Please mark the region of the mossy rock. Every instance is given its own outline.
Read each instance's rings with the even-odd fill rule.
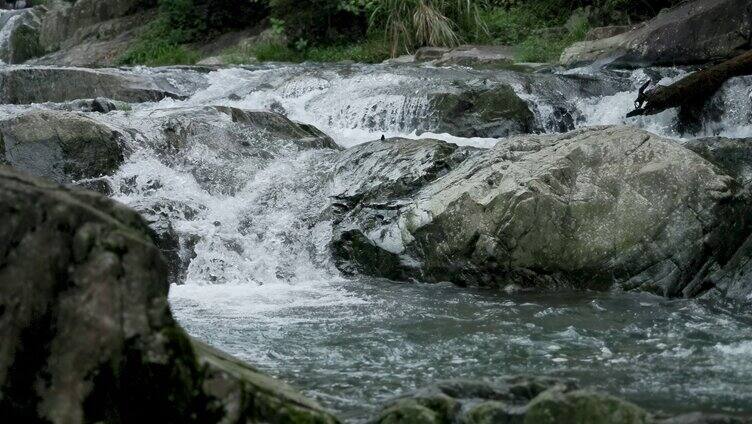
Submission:
[[[582,390],[565,393],[555,390],[550,390],[540,395],[530,403],[524,422],[526,424],[645,424],[650,422],[650,416],[641,408],[633,404],[608,395]]]
[[[486,401],[473,406],[464,416],[463,424],[489,424],[522,423],[524,418],[524,408],[511,406],[503,402],[495,401]]]
[[[200,341],[193,339],[192,344],[199,362],[206,368],[206,377],[204,381],[204,391],[209,395],[219,400],[226,414],[225,422],[264,422],[286,424],[338,424],[338,419],[315,402],[306,398],[285,383],[263,374],[252,367]]]
[[[446,421],[435,411],[427,407],[420,404],[417,400],[409,399],[400,402],[383,411],[376,421],[379,424],[441,424]]]
[[[462,88],[458,93],[443,93],[432,96],[430,101],[431,109],[435,112],[437,121],[433,128],[425,129],[437,132],[447,132],[455,136],[468,137],[506,137],[512,135],[531,132],[534,128],[534,116],[526,102],[519,97],[509,85],[501,85],[496,87],[482,90]]]
[[[30,59],[44,55],[44,50],[41,45],[39,39],[39,30],[27,24],[22,24],[10,35],[9,42],[10,47],[9,56],[9,63],[15,64],[22,63]]]
[[[123,149],[124,135],[113,129],[88,117],[76,113],[45,111],[32,111],[11,119],[0,121],[0,148],[0,161],[4,161],[19,169],[37,176],[48,178],[58,183],[69,183],[74,180],[96,177],[113,173],[124,160],[125,153]]]

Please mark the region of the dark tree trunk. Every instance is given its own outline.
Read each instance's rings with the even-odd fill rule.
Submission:
[[[724,82],[733,77],[752,74],[752,49],[732,59],[706,69],[694,73],[669,86],[658,86],[649,90],[642,88],[635,103],[636,109],[628,114],[627,117],[656,114],[668,109],[678,107],[685,107],[696,110],[704,104],[708,99],[714,95]]]

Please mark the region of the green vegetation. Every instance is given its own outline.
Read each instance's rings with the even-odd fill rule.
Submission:
[[[389,57],[412,52],[423,46],[455,46],[465,43],[501,44],[516,46],[518,60],[528,62],[543,62],[556,61],[565,47],[584,38],[589,29],[595,26],[628,24],[654,16],[661,8],[676,4],[678,0],[492,0],[143,0],[146,7],[155,6],[159,8],[158,17],[119,61],[123,64],[165,65],[195,63],[200,55],[190,46],[232,30],[255,28],[272,28],[277,37],[273,40],[262,39],[243,48],[234,48],[224,52],[223,58],[229,63],[245,63],[253,61],[325,62],[351,60],[362,62],[379,62]]]
[[[386,35],[393,57],[403,52],[411,52],[416,48],[422,46],[446,46],[451,47],[459,45],[463,40],[480,38],[488,34],[485,22],[482,18],[480,2],[472,0],[383,0],[371,10],[371,25],[377,28],[381,28]]]
[[[162,21],[158,20],[151,24],[149,28],[124,55],[119,58],[118,63],[126,65],[132,65],[139,64],[151,66],[157,66],[179,64],[194,64],[198,61],[200,57],[199,53],[182,44],[183,39],[174,35]]]
[[[240,48],[231,49],[224,52],[223,58],[226,63],[233,64],[242,64],[255,61],[290,62],[298,63],[307,61],[314,62],[331,62],[352,61],[364,63],[378,63],[390,58],[390,50],[380,37],[375,37],[355,43],[348,43],[333,45],[318,46],[304,49],[296,49],[286,44],[277,42],[267,42],[244,49]]]

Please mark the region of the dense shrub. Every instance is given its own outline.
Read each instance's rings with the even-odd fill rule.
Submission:
[[[270,0],[271,16],[283,25],[284,31],[292,45],[301,50],[309,46],[346,41],[356,41],[363,38],[367,31],[367,20],[365,10],[357,2],[338,0]]]
[[[159,7],[158,18],[121,59],[121,63],[138,64],[192,63],[198,56],[186,46],[228,31],[253,27],[269,17],[274,28],[284,33],[288,41],[286,46],[276,43],[259,47],[255,53],[260,59],[300,61],[305,60],[343,60],[349,54],[358,60],[377,61],[388,51],[391,56],[413,51],[420,46],[452,46],[463,43],[498,43],[518,46],[519,60],[540,61],[554,60],[565,46],[583,38],[589,27],[630,23],[655,16],[661,9],[677,4],[682,0],[141,0],[143,7]],[[234,53],[238,58],[249,58],[249,52]]]
[[[269,15],[269,4],[268,0],[195,0],[206,26],[210,29],[220,31],[245,28],[255,25],[265,18]]]

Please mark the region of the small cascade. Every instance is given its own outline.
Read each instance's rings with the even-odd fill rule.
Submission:
[[[109,180],[113,198],[142,212],[162,238],[170,242],[181,265],[180,283],[171,287],[170,299],[177,319],[192,334],[292,382],[348,418],[363,419],[369,406],[420,385],[444,378],[528,373],[566,376],[643,403],[671,411],[701,399],[698,409],[738,411],[749,404],[748,382],[752,375],[749,323],[730,312],[720,314],[701,304],[628,293],[508,294],[457,288],[444,283],[429,286],[342,275],[333,265],[328,246],[332,236],[330,172],[340,152],[330,145],[300,146],[236,124],[232,115],[218,112],[218,106],[275,112],[323,131],[344,148],[385,137],[432,138],[487,149],[504,140],[423,131],[436,129],[432,95],[508,86],[531,107],[537,132],[561,132],[588,125],[630,124],[676,139],[710,136],[752,137],[752,76],[729,80],[710,102],[696,128],[683,127],[676,111],[627,120],[639,87],[649,78],[664,85],[686,75],[686,71],[670,68],[627,71],[584,69],[542,74],[413,66],[300,64],[228,68],[202,73],[186,69],[129,69],[121,72],[158,74],[190,97],[129,105],[129,109],[90,115],[127,134],[128,160]],[[76,110],[71,104],[37,104],[29,106],[2,105],[0,115],[13,116],[33,108]],[[687,365],[677,374],[677,362]]]

